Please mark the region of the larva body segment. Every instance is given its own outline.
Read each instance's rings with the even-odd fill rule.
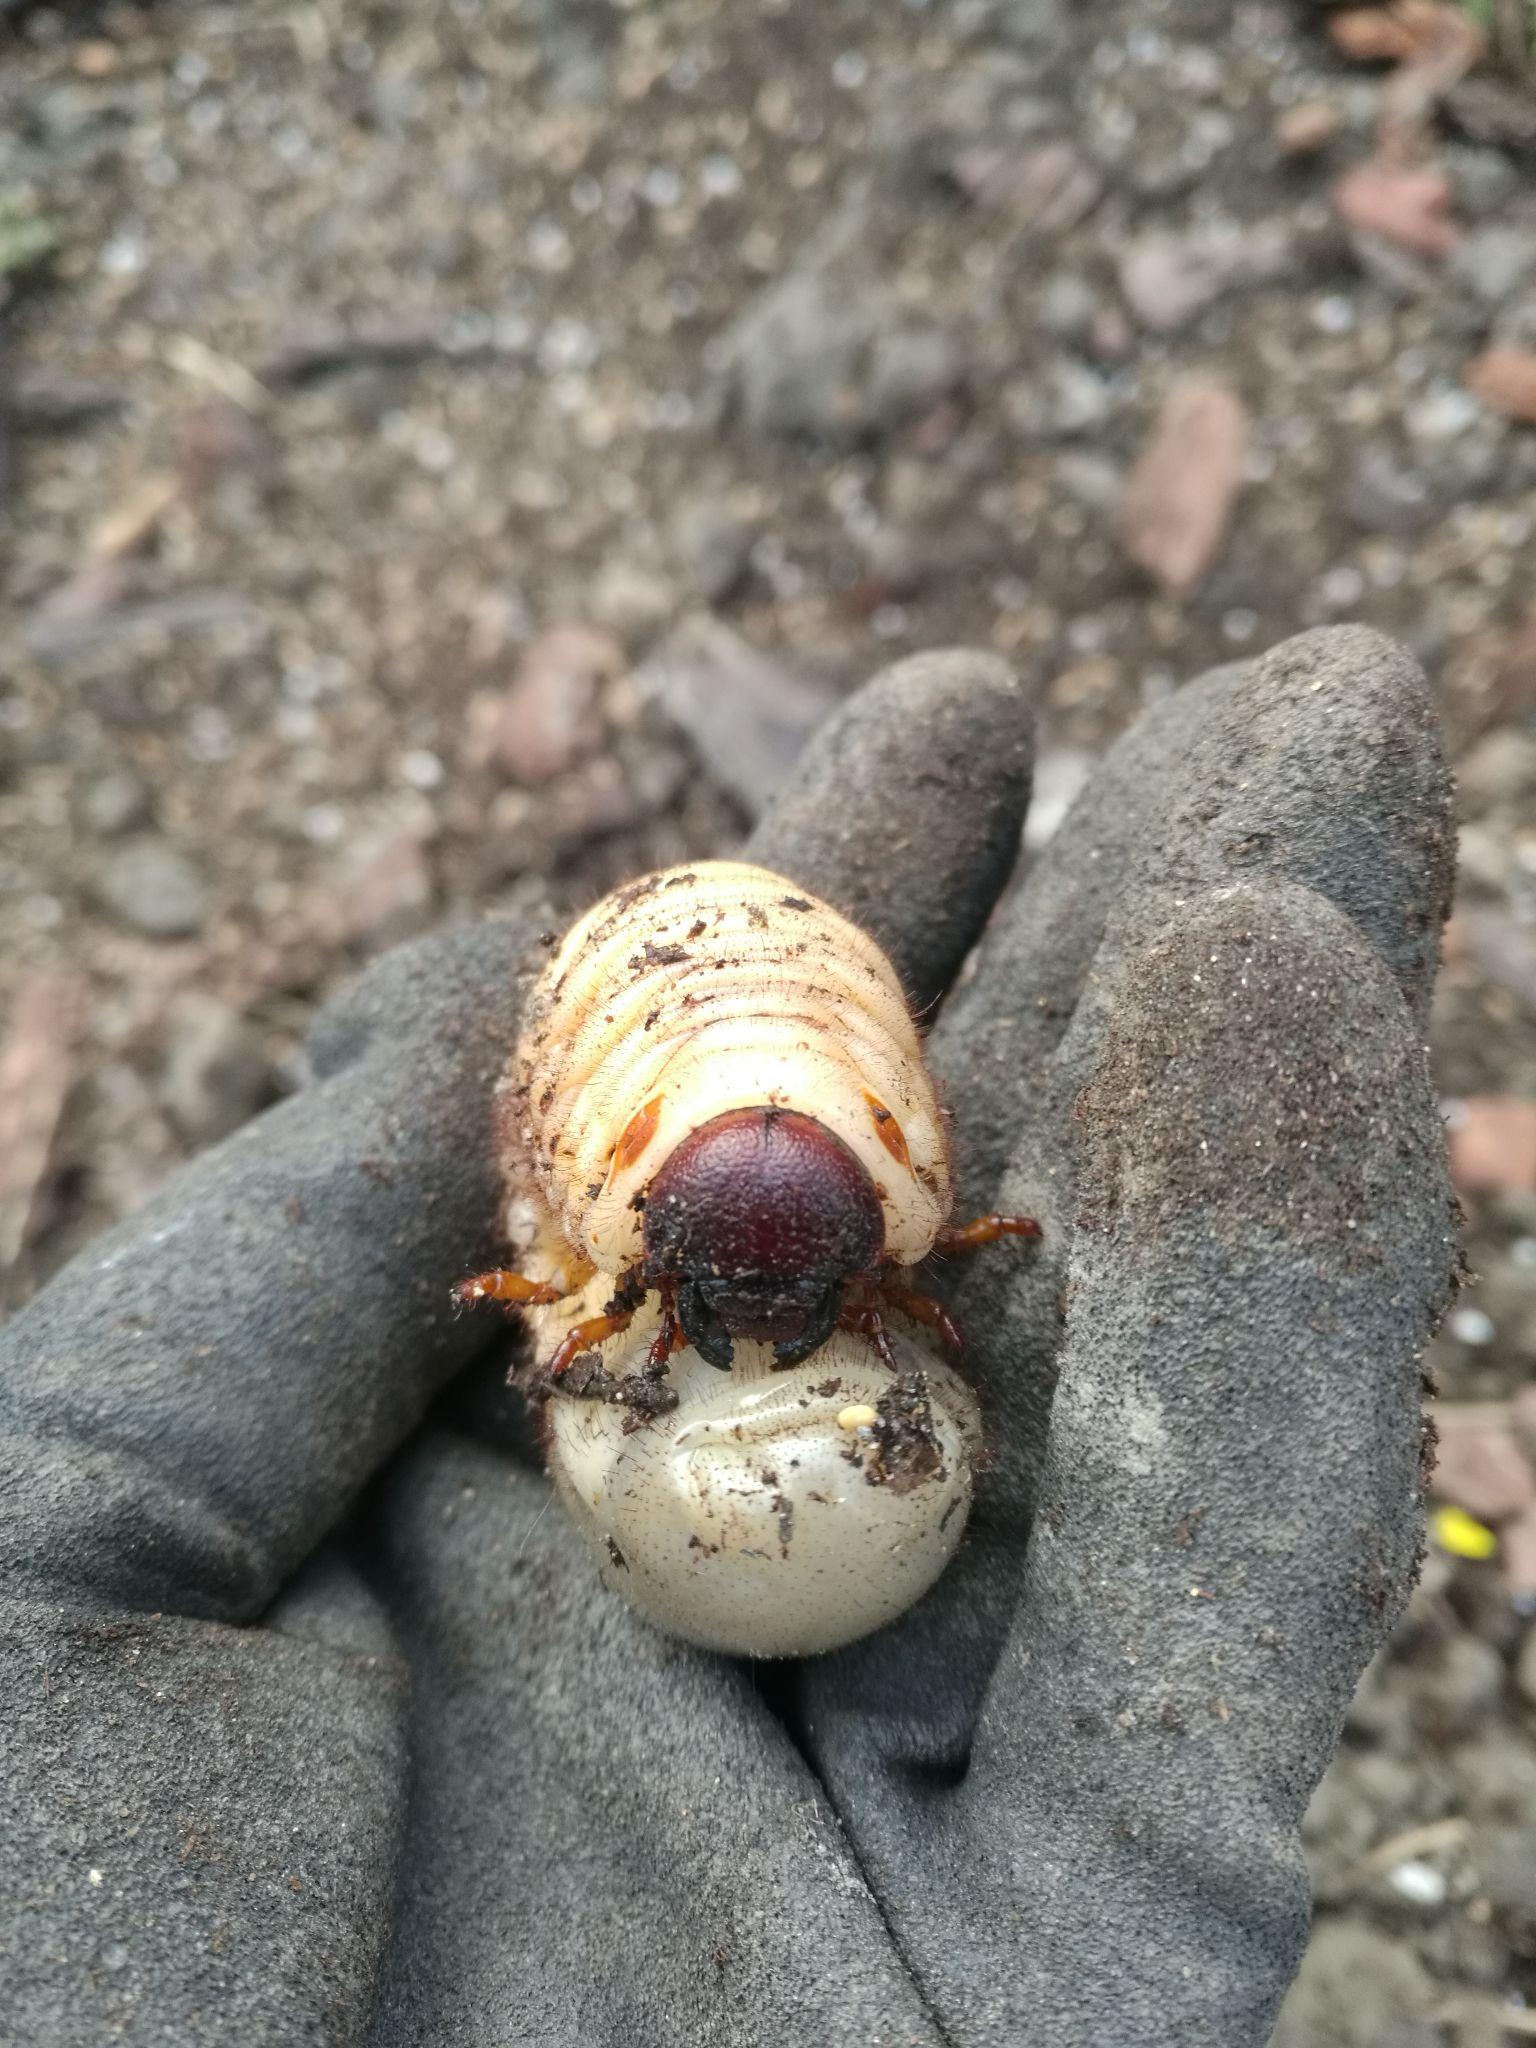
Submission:
[[[605,899],[573,928],[539,981],[511,1080],[503,1129],[514,1183],[533,1187],[568,1246],[605,1275],[626,1271],[641,1258],[646,1188],[689,1134],[730,1111],[794,1111],[828,1130],[865,1167],[881,1205],[885,1261],[907,1267],[926,1257],[950,1209],[950,1174],[941,1114],[900,985],[876,943],[841,915],[778,875],[738,862],[701,862],[645,878]]]
[[[891,1621],[928,1590],[954,1554],[966,1525],[982,1438],[976,1400],[962,1380],[916,1339],[893,1332],[894,1371],[855,1333],[838,1332],[805,1363],[780,1371],[768,1346],[740,1344],[730,1374],[722,1376],[691,1352],[673,1356],[664,1383],[671,1405],[636,1428],[632,1411],[602,1400],[551,1400],[545,1412],[549,1471],[605,1582],[656,1626],[708,1649],[758,1657],[810,1656],[837,1648]],[[643,1332],[603,1347],[603,1366],[613,1380],[644,1369],[647,1339]]]

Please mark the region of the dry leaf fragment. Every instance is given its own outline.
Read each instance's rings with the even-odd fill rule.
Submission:
[[[1127,553],[1172,595],[1185,595],[1197,586],[1218,557],[1244,477],[1250,427],[1248,411],[1231,387],[1214,378],[1198,377],[1177,382],[1167,393],[1146,446],[1127,483],[1120,511],[1120,530]]]

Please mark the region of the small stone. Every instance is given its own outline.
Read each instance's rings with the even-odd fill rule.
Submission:
[[[1458,1188],[1472,1192],[1518,1192],[1536,1189],[1536,1101],[1512,1096],[1470,1097],[1451,1105],[1448,1118],[1448,1140],[1452,1178]]]
[[[258,1031],[228,1005],[208,995],[190,994],[181,999],[173,1013],[161,1087],[162,1101],[185,1138],[197,1145],[212,1143],[227,1135],[277,1096],[276,1073]]]
[[[625,673],[626,662],[622,648],[607,635],[582,626],[568,626],[547,631],[526,650],[515,681],[499,703],[491,736],[491,756],[508,775],[524,786],[538,786],[563,773],[598,749],[605,735],[600,705],[603,686]]]
[[[1011,421],[1021,433],[1034,439],[1066,440],[1092,434],[1102,427],[1113,409],[1113,398],[1105,379],[1088,365],[1073,357],[1061,356],[1049,360],[1032,378],[1019,380],[1005,393],[1005,402]]]
[[[1292,269],[1295,255],[1289,227],[1258,223],[1245,226],[1223,224],[1178,235],[1157,231],[1132,242],[1121,257],[1119,273],[1122,292],[1141,324],[1155,332],[1174,332],[1234,289],[1276,279]]]
[[[951,167],[955,181],[979,207],[1002,215],[1016,226],[1045,235],[1061,235],[1082,221],[1098,204],[1105,190],[1102,173],[1069,141],[1057,140],[1019,148],[980,145],[960,151]]]
[[[1474,1845],[1474,1854],[1483,1892],[1504,1922],[1513,1922],[1527,1940],[1536,1929],[1536,1829],[1509,1825],[1490,1827],[1479,1832]]]
[[[1448,1418],[1441,1427],[1436,1464],[1430,1489],[1435,1497],[1453,1502],[1485,1523],[1496,1525],[1511,1519],[1536,1502],[1536,1482],[1530,1465],[1509,1430],[1465,1425]]]
[[[1447,1894],[1448,1884],[1445,1874],[1433,1865],[1421,1859],[1408,1859],[1388,1871],[1388,1883],[1397,1894],[1413,1904],[1432,1907],[1442,1904]]]
[[[1058,270],[1051,273],[1044,285],[1038,311],[1039,324],[1048,332],[1060,339],[1074,341],[1087,337],[1100,305],[1099,295],[1084,276],[1073,270]]]
[[[680,622],[635,674],[640,694],[654,700],[691,743],[708,773],[755,818],[789,773],[809,734],[836,701],[833,693],[782,668],[721,621],[706,614],[696,614]]]
[[[678,592],[666,578],[625,557],[614,557],[605,562],[592,585],[588,608],[594,622],[617,637],[628,649],[641,645],[672,619],[678,608]]]
[[[1453,282],[1463,287],[1485,306],[1499,307],[1536,274],[1536,235],[1528,229],[1502,225],[1487,225],[1469,234],[1455,253],[1448,272]]]
[[[1536,736],[1505,725],[1489,733],[1458,760],[1456,771],[1458,806],[1463,816],[1475,817],[1500,805],[1536,801]]]
[[[1436,259],[1450,256],[1460,240],[1460,231],[1450,217],[1451,186],[1442,170],[1417,170],[1374,159],[1357,166],[1340,180],[1333,193],[1336,207],[1345,224],[1359,232],[1385,238],[1389,242],[1416,255]]]
[[[1536,351],[1501,346],[1489,349],[1469,363],[1465,372],[1465,382],[1469,391],[1491,409],[1506,417],[1528,423],[1536,423]]]
[[[1415,533],[1434,521],[1435,513],[1427,484],[1420,474],[1401,465],[1389,449],[1379,445],[1366,445],[1355,459],[1352,473],[1346,485],[1344,500],[1347,512],[1357,526],[1366,532],[1400,535]]]
[[[208,915],[208,891],[200,873],[187,856],[162,838],[146,835],[134,839],[103,858],[97,869],[93,893],[108,912],[144,935],[159,938],[190,937],[202,929]]]
[[[1457,1341],[1470,1346],[1481,1347],[1490,1344],[1497,1333],[1495,1324],[1485,1311],[1473,1305],[1456,1309],[1448,1320],[1449,1334]]]
[[[1126,488],[1120,514],[1121,534],[1128,554],[1171,595],[1186,595],[1200,583],[1219,555],[1244,475],[1250,428],[1248,411],[1228,385],[1213,377],[1187,377],[1170,388]]]
[[[363,835],[345,850],[322,894],[322,919],[343,943],[363,940],[379,945],[404,936],[420,927],[434,900],[433,877],[421,835],[408,827],[389,825]]]
[[[1405,413],[1405,423],[1415,440],[1432,443],[1458,443],[1478,424],[1479,410],[1477,399],[1470,391],[1447,385],[1434,387]]]
[[[1452,184],[1454,205],[1458,212],[1470,218],[1482,219],[1502,211],[1521,186],[1521,175],[1508,153],[1498,148],[1468,144],[1453,144],[1444,148],[1443,162]]]
[[[1408,1943],[1393,1941],[1361,1921],[1339,1917],[1321,1920],[1312,1937],[1296,1981],[1284,2003],[1270,2048],[1389,2048],[1438,2048],[1444,2037],[1429,2017],[1436,2000],[1436,1987]]]
[[[913,315],[869,265],[865,251],[872,229],[867,195],[860,196],[822,224],[788,270],[757,294],[733,324],[724,346],[730,395],[749,429],[765,436],[849,446],[890,431],[930,409],[960,383],[965,366],[957,342],[935,322]]]
[[[131,768],[118,766],[106,770],[92,778],[80,795],[77,806],[79,821],[85,829],[102,837],[114,837],[149,823],[153,805],[152,793],[146,782]]]
[[[964,364],[959,347],[952,337],[936,327],[907,327],[877,336],[870,356],[865,404],[874,427],[887,432],[919,415],[956,390],[963,380]]]
[[[1505,1665],[1497,1650],[1481,1638],[1463,1633],[1451,1637],[1421,1663],[1412,1704],[1413,1716],[1420,1729],[1438,1741],[1449,1741],[1472,1731],[1497,1708],[1504,1689]]]
[[[1071,450],[1061,454],[1055,464],[1055,476],[1063,490],[1079,503],[1101,513],[1111,511],[1119,500],[1124,487],[1124,471],[1108,457],[1085,450]]]
[[[716,605],[730,597],[744,579],[757,533],[755,525],[735,515],[730,506],[717,498],[686,498],[673,519],[673,540],[676,554],[692,591],[706,604]]]
[[[1298,103],[1284,110],[1275,122],[1275,140],[1283,154],[1294,159],[1315,156],[1328,147],[1340,132],[1343,124],[1343,112],[1335,102],[1327,100],[1312,100]]]

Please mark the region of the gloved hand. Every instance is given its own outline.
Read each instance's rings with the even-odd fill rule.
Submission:
[[[951,1274],[995,1458],[957,1563],[902,1623],[838,1655],[797,1667],[736,1664],[663,1639],[602,1590],[538,1469],[517,1397],[503,1390],[494,1322],[448,1317],[449,1283],[495,1253],[488,1094],[513,1038],[534,927],[492,920],[386,957],[320,1025],[311,1087],[207,1155],[61,1275],[4,1333],[0,1455],[0,2037],[19,2042],[520,2044],[1261,2048],[1305,1937],[1308,1896],[1296,1829],[1358,1674],[1402,1607],[1419,1543],[1419,1356],[1453,1264],[1451,1211],[1422,1038],[1452,860],[1446,779],[1423,678],[1373,633],[1339,628],[1191,684],[1115,747],[938,1017],[932,1053],[953,1107],[962,1214],[1001,1205],[1042,1218],[1041,1247],[984,1254]],[[820,738],[749,850],[870,926],[924,1005],[958,970],[1006,881],[1028,788],[1028,705],[1000,661],[952,654],[908,661],[860,693]]]

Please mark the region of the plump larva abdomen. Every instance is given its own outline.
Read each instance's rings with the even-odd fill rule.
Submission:
[[[672,1405],[634,1428],[634,1411],[599,1400],[552,1399],[545,1412],[550,1473],[609,1585],[658,1627],[708,1649],[761,1657],[809,1656],[840,1647],[893,1620],[930,1588],[952,1556],[965,1530],[981,1438],[976,1400],[960,1378],[917,1340],[893,1333],[894,1370],[860,1337],[844,1331],[798,1367],[778,1372],[766,1347],[740,1346],[734,1369],[724,1377],[689,1351],[673,1355],[664,1383]],[[633,1335],[603,1351],[605,1366],[615,1380],[643,1370],[649,1337]]]
[[[882,1205],[887,1260],[913,1265],[928,1253],[950,1207],[950,1179],[940,1111],[900,985],[879,947],[846,918],[778,875],[737,862],[704,862],[647,877],[602,900],[571,932],[540,979],[511,1079],[508,1118],[515,1176],[533,1181],[563,1236],[606,1274],[622,1272],[641,1255],[645,1190],[658,1168],[690,1132],[730,1110],[764,1106],[799,1111],[830,1129],[867,1168]]]

